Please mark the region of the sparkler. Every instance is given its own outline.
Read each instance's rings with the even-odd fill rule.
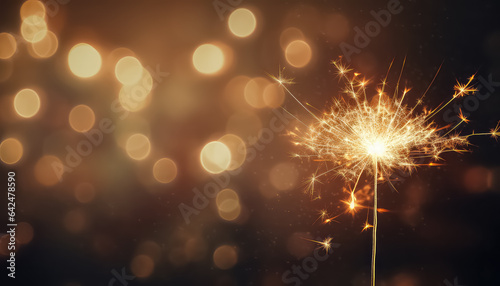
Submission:
[[[373,224],[368,224],[368,218],[362,230],[372,229],[371,285],[375,285],[378,214],[376,213],[386,211],[378,208],[378,181],[385,181],[392,184],[388,178],[396,170],[414,171],[417,166],[436,166],[444,152],[464,152],[468,142],[468,138],[475,135],[490,135],[495,138],[500,135],[499,126],[485,133],[480,133],[463,136],[455,131],[458,126],[469,121],[460,111],[459,124],[440,127],[432,121],[433,117],[454,100],[477,91],[472,84],[474,76],[470,77],[466,83],[457,83],[454,87],[455,92],[449,101],[433,110],[417,111],[417,107],[422,104],[426,91],[413,107],[408,106],[404,100],[409,91],[408,87],[400,90],[399,84],[401,77],[402,69],[392,96],[388,96],[387,76],[376,89],[376,94],[369,99],[367,94],[370,82],[344,65],[341,60],[331,62],[336,68],[338,76],[345,82],[344,94],[334,99],[330,110],[318,116],[297,99],[287,87],[293,80],[282,78],[282,70],[278,77],[273,77],[315,120],[310,126],[302,122],[307,128],[303,131],[298,128],[290,133],[295,144],[307,150],[306,154],[295,154],[294,157],[311,159],[321,163],[317,171],[308,179],[307,188],[312,195],[315,191],[315,185],[321,182],[323,177],[341,177],[348,185],[355,184],[350,193],[350,199],[344,202],[348,207],[346,212],[354,212],[356,208],[362,206],[356,201],[355,192],[362,175],[367,174],[373,177]],[[326,211],[322,211],[320,217],[326,224],[338,216],[329,219]],[[416,162],[423,159],[430,161],[424,165]]]

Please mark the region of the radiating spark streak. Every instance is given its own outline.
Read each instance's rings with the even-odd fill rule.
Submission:
[[[322,241],[318,241],[310,239],[304,238],[303,239],[308,241],[316,243],[322,246],[320,247],[323,248],[327,253],[331,248],[331,244],[332,238],[330,237],[328,237]]]
[[[373,176],[374,191],[373,198],[372,268],[371,277],[371,284],[375,286],[376,252],[378,213],[385,210],[378,208],[378,178],[388,178],[396,170],[405,170],[409,172],[420,166],[437,166],[442,165],[432,162],[422,164],[415,161],[420,158],[428,158],[435,161],[442,159],[438,156],[445,152],[465,152],[458,147],[469,145],[468,137],[478,135],[490,135],[496,139],[500,134],[500,124],[488,132],[466,135],[448,135],[462,124],[470,121],[460,112],[461,121],[453,127],[449,126],[439,127],[430,119],[457,98],[470,94],[477,90],[472,86],[473,74],[465,84],[457,83],[454,87],[455,92],[448,102],[429,112],[424,107],[421,113],[415,112],[415,107],[421,103],[430,86],[426,90],[415,106],[410,109],[403,102],[411,90],[405,87],[399,97],[400,83],[404,68],[404,62],[398,76],[398,80],[392,97],[386,96],[387,79],[393,64],[393,59],[385,78],[377,92],[377,103],[372,103],[367,99],[366,92],[368,82],[358,73],[351,74],[351,70],[340,61],[331,61],[337,69],[337,75],[346,82],[345,91],[346,95],[335,98],[329,112],[323,112],[320,118],[297,99],[285,85],[289,82],[283,78],[280,70],[280,77],[273,77],[295,101],[311,115],[315,120],[310,126],[301,121],[308,128],[304,131],[289,132],[296,145],[301,146],[307,151],[307,155],[295,155],[320,162],[327,169],[319,174],[315,173],[311,178],[308,185],[310,190],[314,192],[314,184],[318,178],[330,174],[342,177],[349,185],[354,182],[354,188],[350,190],[350,201],[342,201],[349,206],[348,212],[353,212],[358,208],[369,208],[357,204],[354,194],[363,173]],[[432,81],[432,83],[441,69],[441,65]],[[443,136],[441,130],[448,130]],[[364,229],[370,228],[368,222]],[[323,222],[328,223],[332,219],[328,219]]]

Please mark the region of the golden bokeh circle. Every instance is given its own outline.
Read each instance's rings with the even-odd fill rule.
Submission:
[[[36,58],[48,58],[55,54],[58,48],[58,41],[57,37],[52,31],[48,31],[46,36],[40,41],[35,43],[31,43],[28,47],[28,51],[30,55]]]
[[[285,57],[288,63],[292,66],[297,68],[301,68],[307,65],[310,61],[312,57],[312,51],[310,45],[306,42],[302,40],[295,40],[288,44],[285,51]]]
[[[198,47],[194,52],[192,58],[193,64],[197,71],[204,74],[213,74],[219,71],[223,68],[225,61],[224,53],[221,48],[213,44],[203,44]]]
[[[237,263],[238,257],[236,249],[234,246],[226,245],[222,245],[215,250],[213,254],[213,259],[214,263],[219,269],[226,270],[231,268]]]
[[[92,46],[86,43],[80,43],[72,47],[68,55],[68,64],[70,69],[73,74],[79,77],[84,78],[88,78],[93,76],[98,73],[100,69],[102,64],[102,60],[101,56],[97,50]]]
[[[234,170],[240,167],[244,162],[246,158],[246,147],[245,143],[239,136],[232,134],[226,134],[218,140],[229,148],[231,155],[231,162],[226,170]]]
[[[37,15],[32,15],[27,17],[22,21],[21,28],[21,35],[27,42],[34,43],[38,42],[45,38],[48,30],[47,25],[44,18]]]
[[[150,142],[148,137],[142,134],[138,133],[131,135],[127,140],[125,146],[126,151],[130,158],[131,158],[135,160],[142,160],[146,158],[149,154],[151,149]]]
[[[142,65],[138,59],[132,56],[126,56],[120,59],[119,59],[115,66],[115,75],[118,81],[124,85],[131,85],[136,83],[142,78],[144,69]]]
[[[257,23],[255,16],[250,10],[244,8],[240,8],[233,11],[230,15],[228,19],[228,25],[230,30],[235,36],[240,37],[247,37],[251,35],[255,31]]]
[[[5,32],[1,32],[3,33],[0,33],[0,59],[8,59],[12,57],[15,53],[17,49],[17,43],[15,37],[10,34]]]
[[[174,161],[168,158],[162,158],[155,163],[153,167],[153,173],[154,177],[158,182],[163,183],[169,183],[174,180],[177,175],[177,167]]]
[[[40,99],[36,91],[29,89],[24,89],[19,91],[14,98],[14,107],[18,115],[25,118],[29,118],[34,116],[38,112],[40,108]]]
[[[70,111],[69,116],[69,123],[73,130],[82,133],[89,131],[93,126],[95,122],[95,115],[92,109],[85,105],[77,105]]]
[[[23,154],[23,147],[20,141],[14,138],[8,138],[6,139],[0,143],[0,157],[1,161],[7,164],[14,164],[16,163],[22,158]]]
[[[22,20],[34,15],[39,17],[41,18],[45,18],[46,12],[46,10],[44,4],[40,1],[32,0],[28,0],[23,3],[20,10],[20,15]]]
[[[218,141],[213,141],[206,144],[202,150],[200,156],[200,160],[202,165],[204,169],[210,173],[216,174],[225,171],[230,166],[231,160],[231,153],[228,147],[224,144]]]
[[[34,175],[38,182],[45,186],[52,186],[58,183],[62,176],[63,168],[63,164],[60,159],[54,156],[50,155],[45,155],[39,159],[35,165],[34,170]]]

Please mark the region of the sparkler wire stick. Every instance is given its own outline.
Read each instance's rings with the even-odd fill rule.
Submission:
[[[374,158],[374,201],[373,216],[374,216],[373,220],[372,243],[372,247],[371,270],[371,282],[372,286],[375,286],[376,264],[377,237],[378,216],[377,213],[378,204],[377,189],[377,172],[378,174],[377,158]]]

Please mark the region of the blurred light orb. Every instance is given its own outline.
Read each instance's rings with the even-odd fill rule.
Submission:
[[[0,59],[8,59],[12,57],[15,53],[17,49],[17,44],[16,39],[10,34],[5,32],[1,32],[3,33],[0,33]]]
[[[269,83],[265,88],[263,92],[263,100],[267,107],[274,108],[280,107],[284,101],[285,99],[285,92],[282,86],[278,83]]]
[[[238,258],[236,248],[232,246],[226,245],[222,245],[215,250],[213,254],[213,259],[214,263],[219,269],[226,270],[232,268],[237,262]]]
[[[6,139],[0,143],[0,158],[2,162],[9,165],[17,163],[22,157],[23,155],[23,147],[20,141],[14,138],[8,138]]]
[[[234,114],[229,118],[226,124],[226,132],[237,135],[245,141],[248,145],[252,145],[256,143],[262,134],[262,123],[259,117],[255,114],[250,112],[243,111]]]
[[[93,110],[89,107],[85,105],[77,105],[70,111],[69,118],[69,123],[73,130],[82,133],[89,131],[95,123],[95,116]]]
[[[40,107],[40,99],[38,95],[34,90],[30,89],[23,89],[17,93],[14,99],[14,107],[16,111],[21,117],[28,118],[32,117],[39,111]]]
[[[131,85],[137,83],[142,77],[144,68],[138,59],[134,57],[130,56],[126,56],[117,61],[115,68],[115,75],[118,81],[124,85]]]
[[[27,42],[34,43],[41,41],[47,34],[48,28],[44,18],[37,15],[32,15],[27,17],[22,21],[21,28],[21,35]]]
[[[228,189],[224,189],[217,194],[216,201],[218,209],[219,215],[221,218],[227,221],[234,221],[240,216],[241,212],[241,207],[238,194],[234,190]]]
[[[81,203],[88,203],[92,201],[94,199],[95,195],[95,189],[93,185],[89,183],[82,183],[75,187],[74,191],[74,195],[77,200]]]
[[[299,29],[294,27],[289,27],[282,31],[280,35],[280,45],[283,51],[287,49],[285,48],[292,42],[296,40],[303,40],[304,36],[303,32]]]
[[[87,224],[87,218],[85,213],[80,209],[75,209],[70,211],[64,216],[63,220],[63,224],[64,226],[69,232],[74,233],[78,233],[82,232],[85,228]]]
[[[278,164],[273,167],[269,173],[269,178],[271,183],[277,190],[284,191],[289,190],[295,187],[297,183],[299,174],[294,164],[288,162],[284,162]]]
[[[231,161],[227,169],[228,170],[234,170],[240,167],[244,163],[246,156],[246,147],[245,143],[241,138],[236,135],[232,134],[226,134],[218,140],[229,148],[231,155]]]
[[[308,43],[302,40],[295,40],[288,44],[285,50],[285,57],[288,63],[292,66],[297,68],[301,68],[307,65],[310,61],[312,57],[312,51]]]
[[[230,15],[228,21],[228,25],[230,30],[235,36],[243,38],[243,37],[247,37],[253,33],[256,27],[256,19],[254,15],[250,10],[244,8],[240,8],[233,11]]]
[[[163,183],[169,183],[173,181],[177,175],[177,167],[174,161],[168,158],[162,158],[155,163],[153,167],[153,173],[154,177],[158,182]]]
[[[138,133],[132,135],[127,139],[125,147],[127,153],[132,159],[137,160],[142,160],[146,158],[149,154],[151,149],[150,142],[150,141],[147,136],[146,136],[142,134]]]
[[[198,47],[193,54],[192,60],[193,64],[197,71],[204,74],[213,74],[221,70],[223,66],[225,61],[224,56],[222,49],[215,45],[211,44],[203,44]]]
[[[80,43],[72,47],[68,55],[68,63],[69,67],[73,74],[79,77],[84,78],[88,78],[93,76],[98,73],[100,69],[102,64],[102,60],[101,56],[97,50],[92,46],[86,43]]]
[[[256,77],[247,82],[244,91],[244,96],[247,103],[251,106],[255,108],[262,108],[266,107],[263,96],[264,96],[264,90],[269,83],[270,85],[270,81],[265,78],[261,77]]]
[[[221,142],[217,141],[213,141],[206,144],[202,150],[200,156],[200,160],[202,165],[204,169],[210,173],[216,174],[225,171],[229,166],[231,162],[231,153],[229,149],[226,145]]]
[[[119,96],[119,101],[122,107],[127,110],[132,112],[136,112],[142,109],[148,105],[151,101],[151,97],[149,96],[153,86],[153,80],[151,74],[145,69],[143,69],[142,76],[140,80],[136,83],[131,85],[125,85],[120,89]]]
[[[52,31],[48,31],[47,34],[41,41],[28,45],[28,50],[31,56],[35,58],[48,58],[55,54],[58,48],[58,41],[57,37]]]
[[[54,156],[50,155],[45,155],[39,159],[35,165],[34,170],[34,175],[38,182],[45,186],[52,186],[58,183],[60,177],[62,173],[63,164],[60,159]]]
[[[17,224],[16,231],[16,239],[19,243],[23,244],[27,244],[33,239],[34,233],[33,227],[32,227],[30,223],[24,222],[20,222]]]
[[[34,0],[28,0],[23,3],[20,10],[20,15],[22,20],[34,15],[39,17],[41,18],[45,18],[46,10],[44,5],[42,2]]]
[[[136,256],[135,256],[131,262],[130,267],[131,270],[133,274],[137,277],[143,278],[149,276],[153,273],[155,264],[152,258],[146,255],[141,254]]]

